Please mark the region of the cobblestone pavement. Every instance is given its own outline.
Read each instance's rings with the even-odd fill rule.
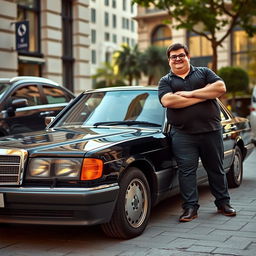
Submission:
[[[164,201],[153,209],[150,222],[147,228],[143,234],[136,238],[128,240],[118,240],[105,237],[99,226],[91,227],[37,226],[15,225],[9,225],[0,227],[0,256],[77,256],[94,255],[111,256],[115,255],[122,256],[166,255],[173,256],[203,256],[212,255],[216,256],[223,255],[245,255],[256,256],[256,250],[256,148],[252,155],[245,161],[244,168],[244,177],[243,184],[237,189],[231,189],[230,192],[232,200],[232,204],[237,210],[239,214],[235,217],[227,217],[216,213],[216,209],[213,203],[213,198],[210,193],[207,184],[200,187],[200,202],[199,217],[191,222],[187,223],[179,223],[178,218],[181,213],[180,206],[181,201],[179,196],[174,197]]]

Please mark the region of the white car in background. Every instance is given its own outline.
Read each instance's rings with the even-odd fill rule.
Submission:
[[[250,119],[252,130],[254,134],[255,140],[256,138],[256,85],[253,89],[251,100],[251,106]]]

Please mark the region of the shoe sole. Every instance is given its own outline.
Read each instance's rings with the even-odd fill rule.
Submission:
[[[233,217],[231,216],[236,216],[236,213],[226,213],[223,211],[222,210],[218,210],[217,212],[223,214],[223,215]]]
[[[191,218],[184,218],[178,220],[181,222],[189,222],[198,217],[198,215],[196,215]]]

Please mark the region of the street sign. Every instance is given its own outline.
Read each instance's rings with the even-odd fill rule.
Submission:
[[[20,21],[15,24],[16,36],[16,50],[19,51],[28,51],[29,49],[29,21]]]

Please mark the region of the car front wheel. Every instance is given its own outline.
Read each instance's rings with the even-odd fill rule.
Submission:
[[[142,171],[134,167],[132,167],[127,169],[121,180],[119,184],[120,186],[119,196],[117,200],[116,206],[110,222],[102,225],[102,228],[106,235],[113,237],[126,239],[138,236],[143,232],[146,227],[149,220],[151,207],[151,201],[150,190],[148,182],[145,176]]]
[[[243,162],[242,155],[241,151],[239,147],[236,147],[235,149],[235,153],[232,165],[231,165],[230,169],[227,174],[227,179],[229,188],[235,188],[240,186],[242,182],[243,174]]]

